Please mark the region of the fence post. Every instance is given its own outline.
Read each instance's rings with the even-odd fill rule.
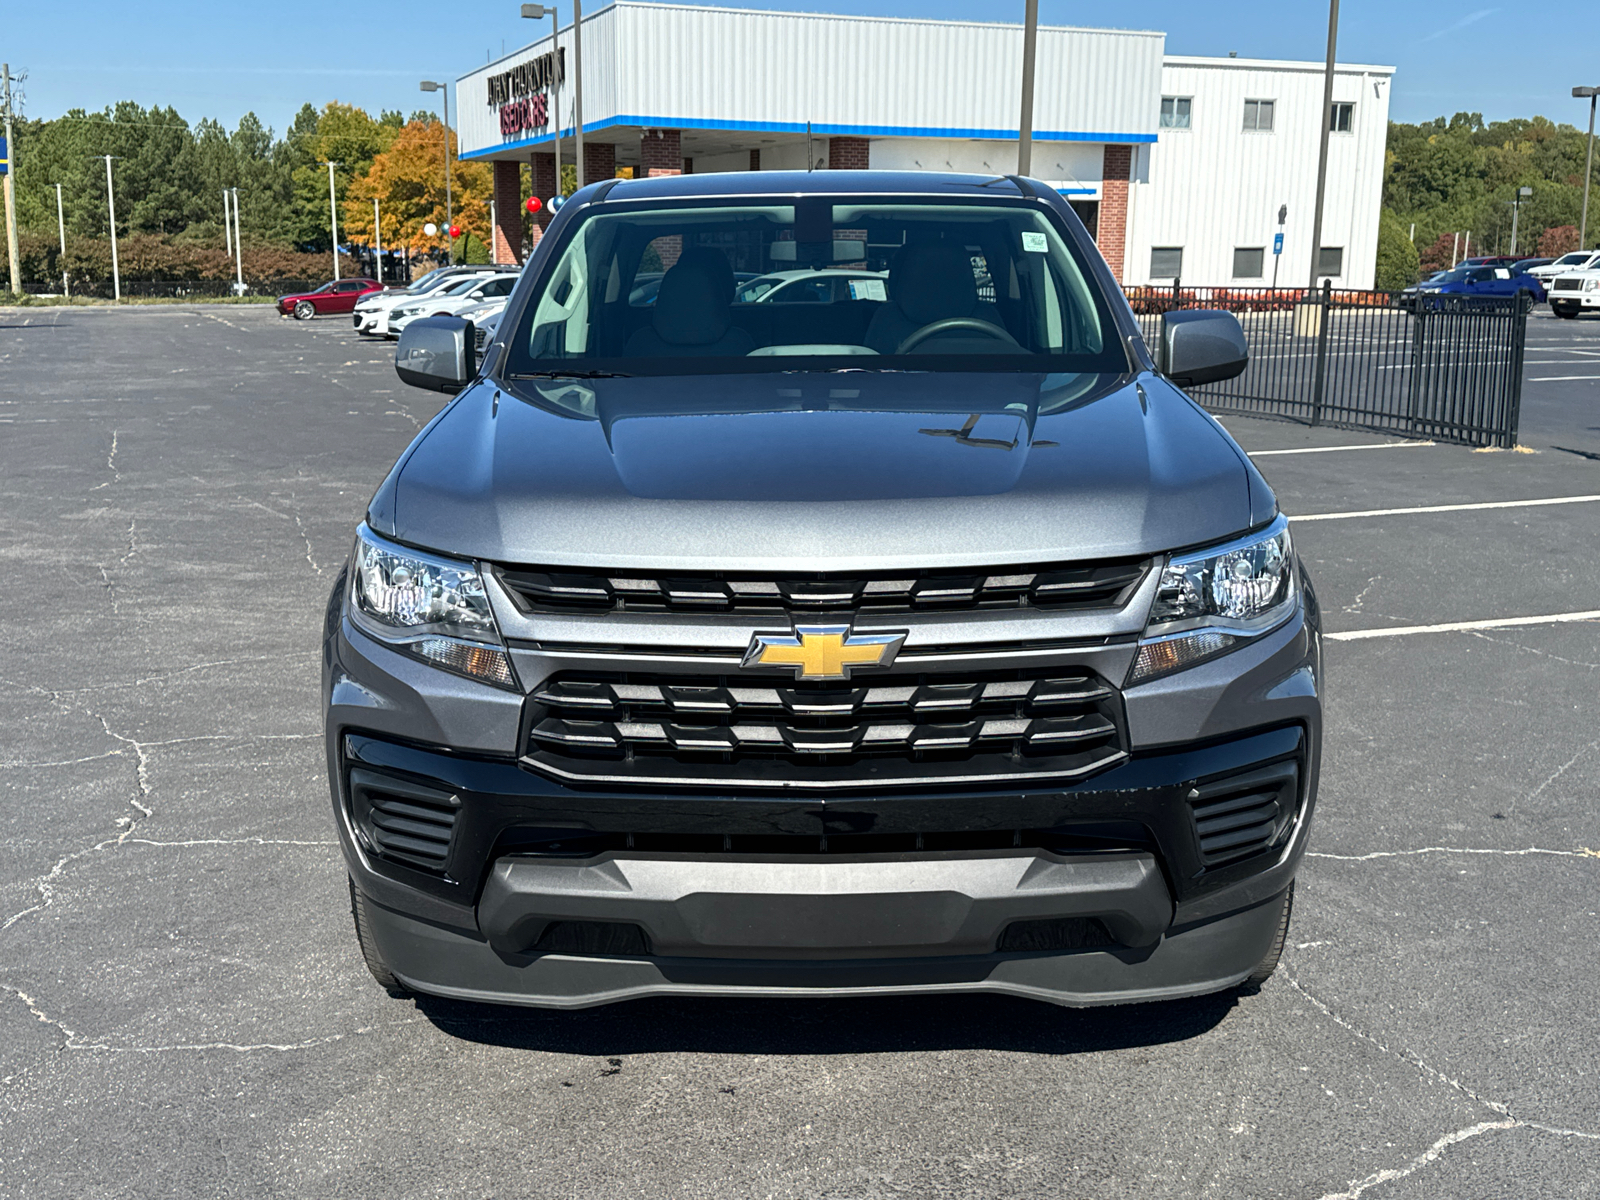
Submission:
[[[1327,355],[1331,307],[1331,280],[1325,280],[1319,300],[1321,310],[1318,325],[1311,424],[1316,427],[1321,421],[1326,383]]]
[[[1524,368],[1525,341],[1528,315],[1533,303],[1531,293],[1520,289],[1516,294],[1516,302],[1512,325],[1512,341],[1509,368],[1510,372],[1509,389],[1505,411],[1506,426],[1501,432],[1500,445],[1509,450],[1517,445],[1520,422],[1520,406]]]
[[[1424,325],[1429,308],[1420,293],[1412,302],[1412,323],[1411,372],[1407,403],[1408,431],[1413,437],[1419,434],[1419,420],[1426,341]]]
[[[1175,276],[1173,285],[1171,307],[1174,311],[1181,307],[1180,290],[1181,278]]]

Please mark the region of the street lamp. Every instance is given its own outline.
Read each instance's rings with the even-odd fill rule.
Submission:
[[[453,213],[450,176],[450,131],[447,82],[421,81],[420,90],[424,92],[443,92],[443,102],[445,134],[444,154],[447,207],[446,230],[453,228]],[[454,264],[454,239],[447,239],[449,247],[449,261]]]
[[[1592,170],[1596,100],[1600,95],[1600,87],[1574,87],[1571,94],[1575,98],[1590,98],[1591,104],[1588,133],[1588,144],[1584,180],[1584,187],[1580,228],[1580,250],[1586,248],[1586,240],[1587,214]]]
[[[559,28],[556,6],[534,3],[521,4],[521,16],[526,19],[541,20],[547,12],[552,21],[552,44],[553,138],[555,173],[555,195],[561,195],[561,145],[560,90],[561,63],[558,40]]]
[[[332,236],[333,270],[334,281],[340,280],[339,265],[338,236],[335,178],[335,166],[344,165],[330,160],[326,163],[329,174],[330,204],[330,219]]]
[[[1513,222],[1511,231],[1510,254],[1515,256],[1517,252],[1518,222],[1520,202],[1533,194],[1533,189],[1527,185],[1518,188],[1512,202],[1513,212]]]
[[[1022,73],[1021,108],[1018,149],[1018,173],[1021,177],[1030,175],[1034,108],[1034,93],[1038,6],[1037,0],[1026,0]]]

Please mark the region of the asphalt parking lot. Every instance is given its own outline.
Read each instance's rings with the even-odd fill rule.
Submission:
[[[1247,419],[1228,421],[1277,489],[1326,610],[1330,699],[1322,796],[1283,968],[1258,995],[1080,1012],[1002,998],[731,1002],[645,1001],[564,1015],[390,999],[370,981],[356,948],[326,794],[318,696],[318,641],[324,601],[371,490],[441,399],[395,380],[391,345],[358,341],[344,318],[292,324],[261,308],[0,310],[0,994],[0,1197],[246,1196],[1207,1197],[1600,1197],[1600,599],[1600,320],[1531,322],[1521,453],[1488,453]],[[1516,627],[1449,627],[1513,617],[1563,617]]]

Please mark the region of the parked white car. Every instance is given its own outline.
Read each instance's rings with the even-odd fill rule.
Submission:
[[[888,273],[845,269],[793,269],[768,273],[740,284],[735,291],[735,304],[766,303],[778,304],[843,302],[855,299],[887,300],[886,281]]]
[[[503,299],[509,296],[519,276],[517,271],[502,271],[496,274],[464,280],[437,292],[401,303],[389,311],[387,322],[387,336],[396,337],[413,321],[424,316],[457,315],[463,310],[491,300]]]
[[[475,347],[477,354],[481,356],[493,338],[508,302],[509,296],[490,300],[461,310],[453,315],[473,322],[475,333]]]
[[[1600,256],[1596,256],[1587,267],[1563,272],[1548,284],[1548,297],[1551,309],[1557,317],[1570,319],[1578,316],[1580,312],[1600,312]]]
[[[1538,279],[1545,289],[1549,292],[1552,281],[1558,276],[1572,271],[1592,268],[1600,265],[1600,250],[1572,252],[1561,256],[1546,264],[1528,269],[1526,273]]]
[[[388,333],[387,322],[388,316],[396,307],[419,298],[436,294],[458,285],[465,278],[478,278],[495,272],[498,268],[488,265],[456,266],[435,268],[406,287],[387,289],[361,298],[352,314],[353,324],[358,333],[365,335],[384,336]]]

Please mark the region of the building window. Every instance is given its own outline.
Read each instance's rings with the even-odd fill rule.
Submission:
[[[1271,100],[1255,99],[1247,99],[1244,103],[1244,114],[1243,129],[1247,131],[1268,132],[1273,130],[1275,101]]]
[[[1343,248],[1335,247],[1322,247],[1318,254],[1317,273],[1318,277],[1337,277],[1342,276]]]
[[[1263,246],[1254,248],[1235,248],[1233,256],[1233,277],[1237,279],[1258,279],[1263,277],[1265,250]]]
[[[1150,276],[1154,279],[1175,279],[1181,276],[1183,252],[1183,247],[1156,247],[1151,250]]]
[[[1191,124],[1192,97],[1163,97],[1161,102],[1160,127],[1174,129],[1189,129]]]
[[[1353,128],[1353,121],[1355,104],[1350,102],[1339,102],[1332,105],[1330,116],[1330,131],[1338,133],[1350,133]]]

